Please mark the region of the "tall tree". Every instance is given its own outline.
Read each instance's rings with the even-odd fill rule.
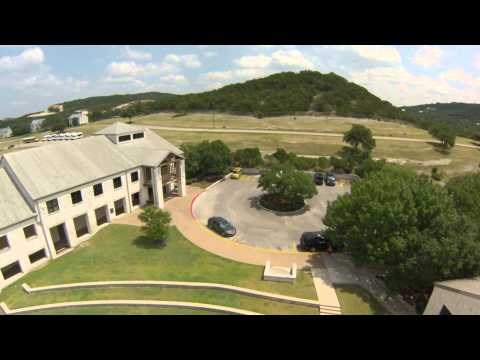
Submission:
[[[440,140],[442,146],[445,150],[449,150],[451,148],[455,145],[456,136],[455,132],[452,128],[445,124],[435,124],[435,125],[431,127],[429,131],[432,136],[437,139]]]
[[[263,174],[259,179],[258,188],[260,188],[267,193],[281,199],[289,201],[294,201],[300,198],[303,199],[309,199],[318,193],[315,185],[311,176],[303,172],[296,171],[291,165],[275,165]]]
[[[427,176],[418,176],[413,171],[386,164],[383,169],[361,181],[352,185],[351,193],[342,196],[328,205],[324,223],[328,228],[327,233],[335,244],[345,244],[356,263],[382,266],[386,271],[386,283],[391,290],[415,296],[419,305],[423,306],[435,281],[474,276],[480,274],[480,242],[467,221],[457,213],[452,196],[442,187],[432,183]]]
[[[361,148],[364,152],[369,153],[373,150],[376,145],[376,143],[373,137],[372,133],[370,129],[362,125],[354,124],[351,129],[344,134],[343,141],[348,143],[357,151]]]

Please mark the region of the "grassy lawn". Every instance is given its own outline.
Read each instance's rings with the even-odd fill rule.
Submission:
[[[389,313],[368,291],[357,285],[334,285],[342,310],[342,315],[384,315]]]
[[[216,315],[219,313],[210,312],[201,310],[185,309],[167,309],[144,307],[125,307],[104,306],[100,307],[76,308],[65,309],[49,310],[32,313],[34,315]]]
[[[340,138],[303,135],[261,134],[249,134],[194,132],[185,132],[154,130],[162,137],[176,145],[189,142],[199,142],[205,140],[222,140],[233,150],[248,147],[259,147],[261,151],[272,152],[281,147],[298,154],[315,155],[334,155],[345,145]],[[387,140],[377,140],[373,156],[379,158],[405,159],[417,161],[431,161],[444,160],[451,161],[446,165],[435,164],[426,166],[413,164],[409,165],[419,171],[427,173],[435,166],[449,177],[459,173],[475,171],[479,171],[480,156],[480,150],[467,148],[455,147],[447,154],[440,152],[437,146],[431,143]]]
[[[183,237],[176,228],[172,228],[169,242],[162,248],[156,247],[142,237],[138,227],[123,225],[110,225],[94,236],[83,246],[49,263],[44,267],[27,275],[0,293],[0,301],[4,301],[11,309],[40,304],[70,301],[114,299],[177,300],[214,304],[235,307],[267,314],[318,314],[316,309],[304,306],[285,304],[217,290],[183,289],[127,288],[97,289],[79,289],[27,295],[20,286],[24,282],[33,287],[76,282],[111,280],[154,280],[215,282],[311,299],[317,299],[311,275],[304,272],[299,272],[296,284],[267,282],[261,280],[263,267],[244,264],[228,260],[206,252],[195,246]],[[88,311],[89,309],[67,311]]]

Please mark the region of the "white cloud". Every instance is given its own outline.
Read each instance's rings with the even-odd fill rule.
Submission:
[[[170,54],[166,55],[165,60],[167,62],[179,64],[189,68],[198,68],[202,66],[203,65],[196,54],[186,54],[182,55],[174,54]]]
[[[413,63],[422,67],[426,68],[430,68],[438,64],[442,60],[443,53],[442,49],[436,46],[421,46],[416,52],[412,60]]]
[[[160,81],[164,82],[175,83],[188,83],[188,81],[184,75],[180,74],[171,74],[164,76],[160,77]]]
[[[480,79],[473,76],[473,75],[466,73],[464,69],[460,67],[454,68],[441,73],[439,76],[439,78],[445,81],[450,81],[459,83],[468,86],[480,86]]]
[[[143,60],[149,60],[153,57],[151,53],[133,49],[129,46],[125,46],[125,53],[126,57],[132,60],[142,61]]]
[[[362,57],[366,59],[375,61],[388,63],[397,64],[401,63],[401,58],[400,54],[396,48],[392,46],[376,45],[352,45],[351,48],[355,53]]]
[[[0,71],[13,71],[20,70],[33,65],[38,65],[44,63],[45,57],[43,50],[39,47],[35,47],[23,51],[23,52],[16,56],[6,56],[0,57]]]
[[[303,53],[298,50],[295,49],[291,50],[278,50],[272,54],[272,59],[278,64],[282,66],[295,67],[307,69],[310,69],[314,67],[313,63],[305,57]]]
[[[243,56],[239,58],[234,60],[234,63],[238,66],[245,68],[266,68],[270,66],[272,62],[272,58],[268,56],[260,54],[261,55],[253,56]]]
[[[156,63],[138,64],[133,61],[128,62],[113,62],[108,65],[107,70],[107,75],[114,77],[131,77],[154,76],[154,75],[176,71],[176,67],[174,65],[166,63],[154,64]]]
[[[350,80],[360,85],[364,86],[370,91],[381,98],[389,101],[396,105],[412,105],[439,102],[450,102],[454,101],[467,102],[480,102],[480,86],[476,83],[470,81],[471,79],[457,70],[448,72],[442,76],[434,77],[423,75],[414,75],[410,73],[402,66],[395,67],[382,67],[372,68],[357,72],[352,73]],[[465,84],[465,81],[471,85],[463,89],[451,85],[448,80],[461,79]]]

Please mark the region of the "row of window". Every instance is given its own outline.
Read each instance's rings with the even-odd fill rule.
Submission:
[[[120,142],[124,142],[132,140],[132,136],[129,134],[127,135],[125,135],[119,136],[118,141]],[[134,133],[133,135],[133,139],[137,139],[144,138],[144,133],[142,132],[138,133]]]
[[[6,280],[20,273],[22,273],[22,270],[19,261],[16,261],[12,263],[2,268],[1,267],[1,272],[4,279]],[[38,261],[42,259],[47,257],[45,250],[46,249],[41,249],[29,255],[29,260],[31,264],[33,264]]]
[[[36,237],[37,235],[35,224],[33,224],[23,228],[24,235],[26,239],[30,239]],[[4,235],[0,237],[0,252],[4,250],[6,250],[10,248],[10,246],[7,235]]]
[[[58,199],[53,199],[46,202],[48,214],[56,213],[59,209]],[[83,200],[81,189],[72,193],[71,194],[71,198],[72,204],[76,204],[81,203]],[[94,196],[98,196],[103,194],[103,183],[97,183],[93,187]],[[113,183],[114,189],[122,188],[122,181],[121,177],[117,177],[113,179]],[[130,174],[132,184],[133,183],[139,181],[139,172],[135,171]]]

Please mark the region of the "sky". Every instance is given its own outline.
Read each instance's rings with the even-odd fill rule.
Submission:
[[[315,70],[324,73],[334,72],[364,87],[377,96],[397,106],[402,106],[441,102],[457,102],[480,103],[480,46],[448,46],[334,45],[183,45],[179,46],[99,45],[88,46],[70,45],[47,46],[37,45],[0,45],[0,118],[17,116],[46,109],[51,104],[92,96],[156,91],[180,94],[212,90],[231,83],[241,82],[283,71]]]

